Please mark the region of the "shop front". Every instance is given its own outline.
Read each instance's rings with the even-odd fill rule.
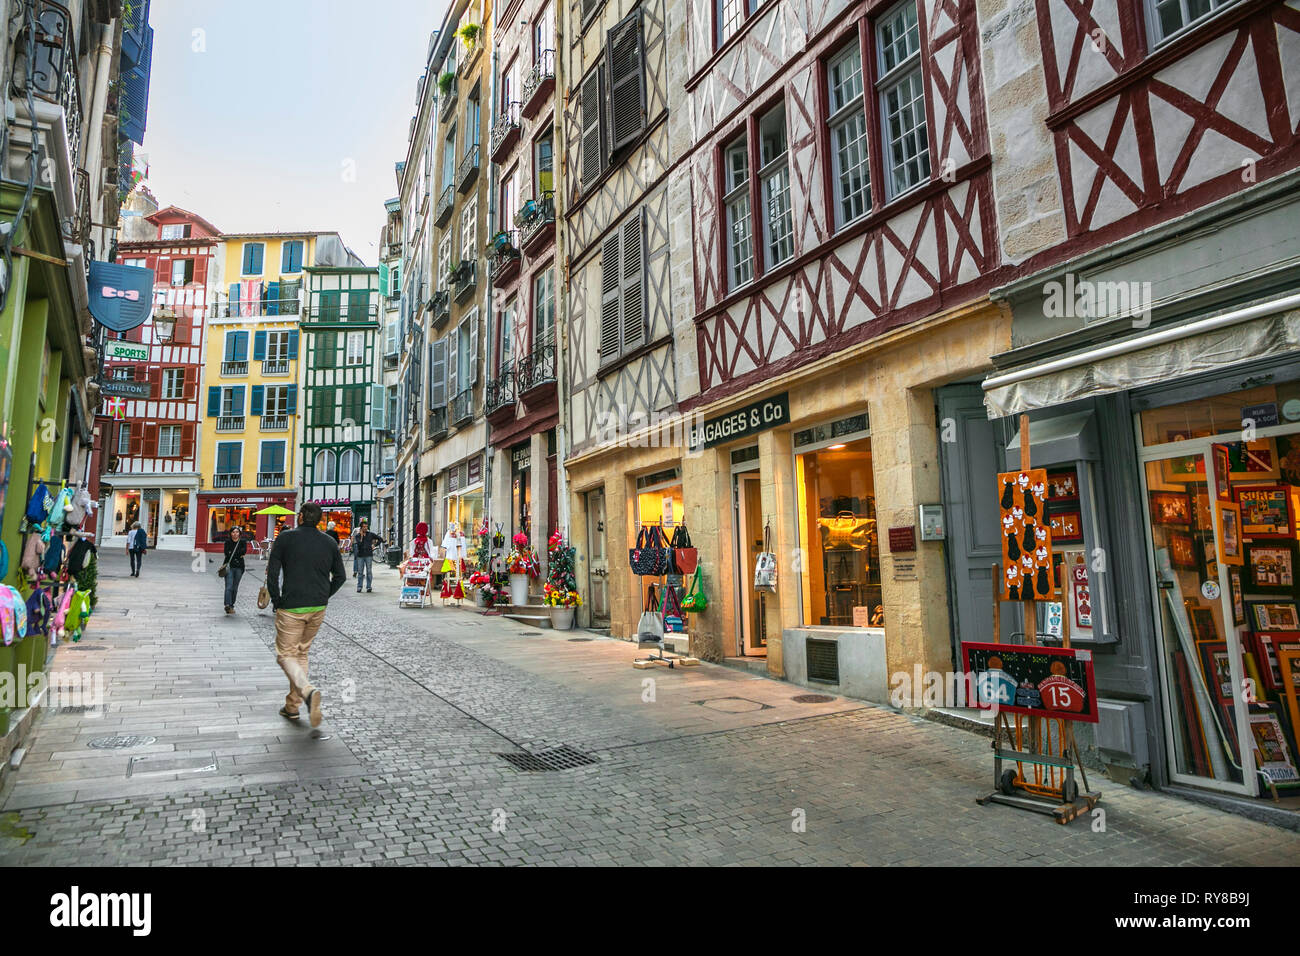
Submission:
[[[244,538],[264,542],[272,540],[282,531],[296,525],[296,493],[291,491],[282,493],[266,492],[251,494],[239,494],[203,493],[198,496],[198,548],[212,552],[222,551],[233,527],[241,527]],[[260,515],[255,513],[274,505],[290,510],[290,515]]]
[[[441,529],[431,529],[432,532],[454,529],[469,539],[480,527],[485,513],[484,494],[485,485],[482,470],[483,458],[481,454],[449,467],[442,482],[447,489],[443,502],[443,525]]]
[[[197,534],[193,518],[196,501],[197,479],[193,485],[153,484],[145,477],[130,476],[129,480],[139,483],[134,486],[101,484],[101,493],[104,497],[103,543],[110,548],[119,544],[125,548],[127,533],[137,520],[148,535],[149,547],[167,550],[193,550]]]
[[[324,531],[333,522],[333,529],[342,540],[349,537],[362,520],[369,521],[372,507],[371,502],[357,502],[349,499],[333,498],[318,498],[310,502],[321,506],[322,516],[319,527]]]

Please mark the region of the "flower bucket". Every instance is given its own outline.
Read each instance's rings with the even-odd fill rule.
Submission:
[[[515,606],[525,606],[528,602],[528,592],[529,576],[525,574],[510,573],[509,579],[511,602]]]
[[[474,592],[475,607],[485,608],[487,605],[486,591],[482,588],[477,588]]]
[[[574,623],[575,611],[575,607],[553,606],[548,609],[551,621],[552,628],[558,630],[568,630],[572,629]]]

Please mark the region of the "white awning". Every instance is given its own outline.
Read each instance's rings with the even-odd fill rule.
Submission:
[[[1074,400],[1138,388],[1196,374],[1215,371],[1244,362],[1257,361],[1300,350],[1300,295],[1294,295],[1226,313],[1158,329],[1132,338],[992,375],[983,384],[989,418],[995,419],[1036,409],[1052,407]]]

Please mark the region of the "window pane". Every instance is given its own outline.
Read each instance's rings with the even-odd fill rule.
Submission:
[[[896,196],[930,177],[929,153],[925,114],[922,74],[918,68],[884,91],[883,101],[888,144],[887,159],[890,169],[891,196]]]
[[[729,260],[733,287],[747,283],[752,277],[752,248],[749,194],[742,193],[739,197],[728,203]]]
[[[882,72],[887,73],[905,62],[910,56],[919,51],[919,31],[915,3],[909,2],[893,11],[878,24],[879,47],[881,52]]]
[[[830,111],[834,114],[862,95],[863,89],[862,82],[860,53],[856,41],[842,53],[829,62],[827,71],[828,76]]]
[[[766,216],[765,228],[767,261],[769,266],[778,264],[793,255],[793,231],[789,187],[789,167],[784,165],[767,175],[763,182],[763,199]]]
[[[719,27],[719,42],[723,42],[732,35],[743,22],[745,16],[746,0],[721,0],[720,4]]]
[[[868,161],[865,114],[858,110],[832,128],[836,184],[839,203],[838,216],[841,224],[851,221],[864,213],[870,205],[869,186],[869,165]]]

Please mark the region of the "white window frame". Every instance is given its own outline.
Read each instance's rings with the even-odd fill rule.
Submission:
[[[553,268],[548,267],[535,275],[532,282],[533,312],[533,348],[537,349],[554,342],[555,328],[555,281]],[[543,300],[541,287],[544,283],[547,298]],[[547,319],[543,325],[542,318]]]
[[[131,434],[131,422],[121,422],[119,426],[117,449],[118,456],[130,456]]]
[[[461,228],[460,232],[461,242],[461,259],[477,259],[478,255],[477,234],[477,193],[467,197],[461,215]]]
[[[314,484],[336,484],[338,472],[338,457],[334,450],[329,448],[319,448],[313,456],[313,465],[312,478]],[[322,461],[331,467],[322,469]],[[322,475],[323,470],[326,474]]]
[[[233,408],[233,396],[237,390],[242,389],[244,386],[220,386],[221,390],[221,417],[236,417]]]
[[[717,29],[717,46],[722,46],[732,36],[739,32],[762,5],[762,0],[715,0],[715,13]]]
[[[288,385],[267,385],[264,390],[263,403],[263,416],[270,418],[279,417],[288,417]]]
[[[1239,0],[1208,0],[1209,8],[1205,13],[1193,15],[1189,9],[1189,0],[1143,0],[1142,4],[1151,48],[1156,48],[1185,33],[1192,28],[1212,18],[1224,9],[1235,4]],[[1176,6],[1179,12],[1180,26],[1168,33],[1164,33],[1160,13],[1162,7]]]
[[[856,36],[827,61],[826,69],[829,139],[832,164],[832,187],[835,223],[841,228],[864,215],[872,209],[870,174],[870,154],[861,45]],[[860,177],[860,182],[854,183],[855,177]]]
[[[244,242],[241,247],[241,271],[247,257],[247,251],[250,246],[262,246],[262,268],[259,272],[253,273],[247,273],[241,272],[241,275],[252,277],[261,276],[265,274],[266,262],[266,244],[263,242]]]
[[[185,368],[164,368],[161,374],[161,399],[173,401],[183,400],[184,396],[185,374]]]
[[[290,330],[271,330],[267,332],[265,362],[287,362],[289,358],[289,352]]]
[[[447,277],[450,271],[451,265],[453,237],[449,231],[439,243],[438,264],[438,274],[436,278],[436,289],[445,289],[447,285]]]
[[[186,265],[190,264],[191,278],[189,281],[193,281],[193,264],[194,260],[187,258],[176,258],[171,261],[171,286],[182,286],[186,284],[185,271],[186,273]]]
[[[765,272],[793,258],[794,252],[794,230],[789,168],[789,141],[784,102],[767,112],[757,120],[756,130],[759,138],[760,162],[759,176],[760,200],[763,209],[762,226],[764,256],[763,263]],[[781,147],[779,152],[774,151],[771,156],[764,156],[763,127],[779,112],[780,118]]]
[[[728,289],[740,288],[753,280],[754,272],[753,221],[751,205],[748,136],[741,136],[738,140],[723,149],[725,193],[724,197],[728,272]],[[743,180],[736,181],[737,169],[735,157],[743,158]]]
[[[498,365],[499,372],[504,372],[514,361],[514,331],[516,307],[516,299],[511,299],[504,307],[501,314],[500,339]]]
[[[163,240],[177,240],[185,238],[184,231],[186,224],[182,223],[176,223],[172,224],[165,224],[161,226],[159,239]]]
[[[338,484],[353,484],[360,483],[363,479],[363,455],[355,448],[348,447],[343,449],[338,456]],[[355,459],[355,477],[351,477],[344,471],[344,463]]]
[[[917,0],[904,0],[876,20],[873,27],[877,56],[878,79],[876,85],[880,114],[880,140],[886,178],[886,196],[891,200],[931,181],[932,169],[929,145],[929,119],[926,109],[919,20]],[[894,144],[919,135],[921,145],[912,156],[897,165],[892,156]],[[886,43],[884,28],[898,26],[900,16],[910,10],[912,22],[901,36],[892,43]],[[897,136],[891,122],[895,116],[901,116],[910,106],[914,120],[919,112],[920,122],[905,129],[900,128]],[[907,106],[897,110],[890,110],[889,97],[905,87],[914,92]],[[899,40],[905,41],[915,35],[915,48],[901,51],[905,54],[891,65],[890,54],[896,54]],[[906,170],[914,161],[918,166],[915,180]]]
[[[361,365],[365,363],[365,357],[366,333],[361,331],[349,331],[345,343],[345,353],[344,364],[349,366],[356,365]]]

